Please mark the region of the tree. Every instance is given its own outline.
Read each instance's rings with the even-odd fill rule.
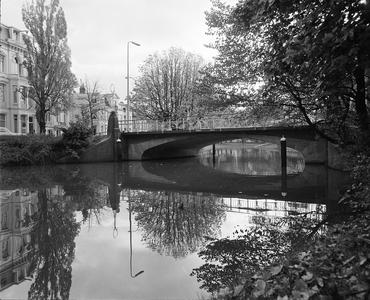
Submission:
[[[235,287],[243,283],[247,278],[252,276],[258,271],[282,259],[292,251],[299,250],[305,242],[319,231],[318,227],[322,227],[325,223],[309,217],[310,213],[300,215],[290,216],[275,219],[255,218],[255,226],[245,226],[245,230],[238,226],[234,233],[232,238],[208,239],[208,244],[197,255],[206,261],[203,265],[192,270],[191,276],[197,276],[198,282],[203,282],[201,287],[212,293],[218,292],[223,288],[228,288]]]
[[[38,209],[36,213],[31,216],[34,223],[31,232],[31,240],[30,247],[32,247],[30,262],[30,274],[35,277],[28,293],[28,299],[69,299],[69,295],[72,282],[72,263],[74,259],[75,251],[75,237],[79,234],[80,224],[75,221],[73,216],[74,208],[74,204],[67,201],[61,195],[53,195],[52,188],[38,189]]]
[[[182,49],[173,47],[168,50],[161,53],[157,52],[147,58],[144,63],[140,68],[141,75],[136,81],[136,85],[132,99],[132,103],[134,111],[137,117],[147,118],[155,120],[159,120],[168,121],[186,117],[190,115],[194,115],[199,109],[199,105],[200,101],[199,97],[195,92],[195,84],[200,78],[199,70],[205,62],[201,56],[186,52]]]
[[[28,81],[30,88],[27,96],[34,101],[36,105],[36,116],[40,129],[40,133],[45,133],[46,127],[46,115],[48,112],[55,114],[61,111],[66,111],[71,103],[71,94],[77,83],[75,76],[71,71],[71,52],[67,44],[67,26],[63,10],[59,5],[59,0],[51,0],[50,5],[46,5],[44,0],[33,0],[31,4],[26,2],[22,9],[22,18],[31,36],[25,38],[25,43],[27,48],[25,66],[28,72]]]
[[[188,195],[171,192],[149,192],[143,191],[137,195],[141,199],[133,204],[133,211],[136,215],[135,219],[142,233],[142,241],[153,251],[179,259],[197,251],[202,247],[206,236],[214,237],[218,232],[223,220],[225,219],[225,207],[216,202],[220,199],[210,196],[206,200],[193,195]],[[148,213],[149,209],[152,212]]]
[[[102,97],[101,93],[102,89],[99,84],[99,80],[92,80],[86,77],[84,82],[80,84],[84,92],[85,97],[81,98],[81,102],[80,106],[81,112],[81,118],[84,124],[89,125],[92,129],[94,126],[94,119],[97,119],[97,114],[101,111],[105,111],[105,104],[103,105],[100,101]]]
[[[214,85],[220,82],[225,86],[240,86],[237,96],[244,96],[240,100],[256,107],[281,107],[287,117],[299,118],[314,128],[319,135],[335,143],[343,143],[354,137],[352,129],[359,129],[360,134],[368,133],[370,120],[369,114],[370,34],[369,22],[370,16],[369,2],[359,0],[331,1],[287,1],[240,1],[235,7],[227,6],[216,0],[212,2],[214,7],[206,16],[209,32],[217,37],[216,41],[212,46],[220,52],[212,72]],[[250,87],[258,81],[262,85],[252,96],[246,95],[243,86]]]

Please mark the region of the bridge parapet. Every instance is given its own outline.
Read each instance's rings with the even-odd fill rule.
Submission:
[[[302,126],[302,124],[294,123],[283,123],[279,120],[272,121],[272,120],[261,122],[257,122],[249,118],[247,119],[238,117],[234,115],[225,115],[221,117],[206,116],[204,117],[191,117],[172,120],[152,120],[148,119],[132,120],[128,121],[124,120],[118,120],[120,130],[124,132],[124,128],[128,128],[130,132],[154,132],[152,131],[160,132],[176,130],[190,131],[213,130],[218,130],[236,128],[267,128],[273,126],[280,126],[284,127],[291,126]]]

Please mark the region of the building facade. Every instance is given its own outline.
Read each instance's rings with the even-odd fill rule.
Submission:
[[[94,134],[104,135],[107,133],[107,129],[109,116],[112,111],[115,111],[119,120],[126,120],[126,104],[120,100],[119,96],[115,93],[109,93],[105,94],[101,93],[97,93],[95,94],[87,92],[83,84],[81,84],[80,88],[78,93],[73,94],[74,108],[70,111],[70,115],[71,121],[75,122],[79,120],[88,120],[93,123],[91,125],[94,129]],[[125,127],[120,129],[125,130]]]
[[[0,127],[5,127],[15,133],[23,134],[32,133],[37,131],[37,127],[35,106],[32,100],[22,96],[23,91],[27,92],[28,87],[27,78],[27,71],[23,64],[26,52],[26,47],[23,38],[26,32],[18,29],[1,24],[0,39]]]
[[[0,291],[12,285],[21,283],[29,274],[29,270],[30,264],[28,255],[31,250],[29,246],[31,239],[30,234],[33,223],[29,217],[33,215],[37,212],[37,192],[26,189],[17,189],[13,190],[0,190],[0,201],[1,227],[0,244],[1,248],[0,265]]]
[[[26,96],[29,88],[27,77],[27,71],[23,63],[25,59],[27,49],[24,41],[24,37],[27,32],[1,23],[0,42],[0,127],[7,127],[12,133],[20,134],[39,133],[39,128],[36,117],[35,102]],[[70,123],[78,120],[86,116],[87,107],[90,105],[89,111],[92,116],[92,125],[96,134],[102,135],[106,134],[109,115],[112,110],[116,111],[118,118],[121,122],[122,126],[121,130],[127,130],[125,123],[127,117],[126,112],[126,103],[120,100],[119,96],[115,93],[99,94],[95,95],[95,103],[89,103],[91,97],[86,93],[86,89],[81,85],[79,91],[73,94],[74,107],[67,112],[62,112],[57,115],[51,114],[50,112],[46,114],[46,134],[57,136],[62,134],[62,128],[68,128]]]

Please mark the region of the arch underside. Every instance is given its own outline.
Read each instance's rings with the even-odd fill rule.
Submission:
[[[179,139],[161,143],[161,144],[148,148],[142,153],[141,160],[159,159],[170,158],[189,157],[196,156],[201,148],[227,140],[232,140],[246,138],[253,140],[261,141],[279,145],[281,137],[245,134],[228,134],[223,136],[219,135],[217,137],[202,135],[190,137],[186,137]],[[307,141],[299,143],[294,139],[287,139],[287,146],[300,152],[301,152],[305,158],[304,149],[307,145],[302,148],[300,145],[305,144],[309,144],[309,142]]]

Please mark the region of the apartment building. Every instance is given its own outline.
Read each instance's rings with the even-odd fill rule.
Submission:
[[[27,71],[22,62],[25,60],[26,48],[23,38],[27,32],[13,27],[1,24],[0,37],[0,127],[7,127],[11,132],[25,134],[37,131],[36,113],[33,101],[27,98],[22,96],[22,92],[27,95],[28,84],[27,83]]]
[[[31,239],[30,234],[33,223],[29,217],[33,215],[37,210],[37,192],[26,189],[17,189],[13,190],[0,190],[0,200],[1,204],[0,211],[1,218],[0,239],[1,252],[0,259],[0,291],[12,285],[17,284],[25,280],[29,272],[30,263],[28,255],[31,250],[29,246]]]
[[[11,132],[21,134],[36,133],[40,132],[36,117],[35,102],[27,97],[28,86],[27,71],[23,64],[27,50],[24,41],[24,36],[28,34],[26,31],[2,24],[1,23],[0,42],[0,127],[7,127]],[[115,92],[114,93],[98,94],[96,98],[97,103],[94,103],[94,110],[93,123],[95,134],[106,134],[109,115],[112,110],[116,111],[119,120],[124,124],[122,121],[126,121],[126,105]],[[73,94],[74,107],[67,112],[62,112],[57,115],[46,113],[46,134],[57,136],[62,134],[61,128],[69,128],[70,122],[75,122],[82,117],[84,108],[88,103],[88,98],[85,88],[81,85],[79,91]],[[127,130],[126,124],[120,129]]]

